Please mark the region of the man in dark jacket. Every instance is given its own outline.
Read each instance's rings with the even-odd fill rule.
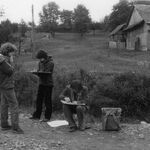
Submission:
[[[43,106],[43,102],[44,100],[45,108],[45,118],[41,121],[45,122],[49,121],[51,117],[52,111],[52,103],[51,96],[52,98],[53,81],[52,75],[54,67],[54,62],[53,64],[52,56],[48,56],[48,55],[45,51],[41,50],[37,53],[36,58],[40,60],[39,65],[38,72],[46,72],[51,74],[40,76],[39,80],[39,84],[37,97],[36,104],[36,109],[31,118],[29,119],[40,119],[42,111]]]
[[[16,46],[10,43],[6,43],[2,45],[0,49],[0,84],[1,102],[1,126],[2,130],[7,130],[12,129],[13,132],[18,133],[23,133],[23,131],[19,126],[19,121],[18,108],[18,104],[14,90],[14,81],[13,76],[14,72],[13,61],[13,57],[12,52],[13,54],[15,50],[17,50]],[[11,126],[9,125],[8,120],[8,107],[10,108],[11,118]]]
[[[87,103],[88,95],[88,89],[85,85],[84,87],[79,80],[73,80],[70,85],[67,85],[65,89],[64,89],[60,95],[60,99],[63,100],[68,101],[68,100],[73,103],[75,100],[77,103],[77,105],[75,105],[63,104],[63,106],[64,114],[66,118],[69,123],[70,130],[68,131],[72,132],[76,130],[77,128],[77,126],[74,120],[73,115],[73,114],[77,114],[78,122],[78,126],[79,130],[83,131],[86,127],[85,128],[84,115],[85,111],[86,113],[87,107],[87,106],[83,104],[85,104]],[[84,105],[81,105],[82,104]]]

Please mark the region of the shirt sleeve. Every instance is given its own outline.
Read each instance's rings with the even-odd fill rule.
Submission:
[[[0,64],[2,64],[5,60],[5,59],[0,53]]]
[[[51,62],[49,62],[45,69],[46,72],[51,72],[52,73],[54,68],[54,64],[51,60]]]
[[[61,99],[65,99],[63,98],[68,97],[68,88],[66,87],[61,93],[59,97]]]
[[[13,74],[14,70],[14,68],[8,63],[4,60],[4,61],[0,63],[0,70],[7,75],[10,76]]]

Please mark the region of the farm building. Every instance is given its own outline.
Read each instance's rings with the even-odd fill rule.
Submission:
[[[124,27],[125,29],[126,24],[122,24],[118,26],[110,33],[109,38],[110,36],[109,47],[112,48],[125,48],[125,36],[123,32]]]
[[[135,4],[131,14],[128,21],[127,26],[123,31],[126,33],[126,49],[133,50],[140,50],[145,51],[150,50],[150,7],[149,3],[144,3],[140,2]]]

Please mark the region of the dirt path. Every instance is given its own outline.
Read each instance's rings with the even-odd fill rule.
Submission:
[[[68,132],[68,130],[67,126],[58,127],[56,128],[52,128],[45,123],[41,123],[37,121],[33,121],[29,119],[27,114],[21,114],[20,117],[20,124],[23,129],[24,129],[25,133],[26,134],[21,135],[17,135],[10,132],[12,131],[1,131],[0,129],[0,150],[149,150],[150,148],[150,127],[143,127],[142,125],[136,124],[125,124],[122,126],[122,130],[119,132],[105,132],[101,130],[101,124],[99,123],[95,124],[91,124],[92,128],[83,132],[79,131],[74,132],[72,133]]]

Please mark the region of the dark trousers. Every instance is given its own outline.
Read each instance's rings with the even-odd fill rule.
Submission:
[[[36,110],[33,114],[33,117],[41,119],[40,118],[42,113],[43,103],[44,101],[45,109],[45,114],[44,114],[46,119],[50,119],[51,118],[52,110],[52,97],[51,99],[52,95],[52,91],[53,87],[51,86],[49,86],[39,85],[37,97],[36,104]]]
[[[76,106],[68,105],[64,104],[63,107],[64,114],[66,118],[69,123],[70,129],[72,127],[76,127],[76,125],[75,121],[73,117],[73,114],[77,114],[78,122],[78,127],[80,128],[84,127],[84,114],[86,110],[86,107],[84,106]]]
[[[18,104],[14,90],[15,89],[9,89],[7,90],[1,90],[1,127],[7,127],[8,125],[8,107],[10,108],[11,116],[11,122],[12,128],[18,128],[19,126],[19,121],[18,108]]]

